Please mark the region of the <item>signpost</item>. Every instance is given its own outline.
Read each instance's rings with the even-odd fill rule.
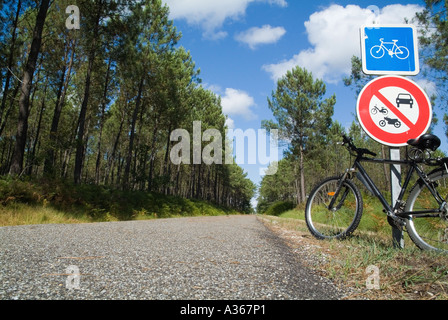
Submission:
[[[384,76],[371,81],[360,93],[357,105],[357,115],[362,127],[371,138],[382,144],[390,146],[390,160],[400,160],[400,147],[406,145],[408,140],[417,138],[428,131],[432,118],[432,109],[430,101],[425,92],[415,83],[401,76],[416,76],[420,71],[418,50],[417,31],[413,25],[371,25],[362,27],[360,31],[361,37],[362,65],[364,74]],[[391,182],[392,204],[395,202],[401,190],[401,167],[394,164],[391,168]],[[392,225],[393,247],[404,248],[403,231]]]

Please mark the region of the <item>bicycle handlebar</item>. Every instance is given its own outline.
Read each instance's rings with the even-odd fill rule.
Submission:
[[[356,147],[353,142],[353,139],[343,134],[342,136],[343,140],[342,145],[345,145],[349,151],[353,151],[357,156],[361,157],[367,154],[376,158],[377,154],[367,149],[359,148]],[[443,158],[439,157],[440,158],[423,158],[420,160],[413,159],[416,161],[420,163],[425,163],[426,165],[433,166],[442,166],[442,164],[447,171],[448,173],[448,157]]]
[[[374,157],[378,155],[377,154],[367,149],[359,148],[356,147],[353,143],[352,139],[343,134],[342,136],[343,138],[343,145],[347,145],[348,149],[354,151],[358,156],[362,156],[366,154]]]

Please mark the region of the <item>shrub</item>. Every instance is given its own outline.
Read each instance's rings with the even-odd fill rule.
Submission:
[[[283,213],[290,210],[294,209],[295,206],[293,202],[289,201],[277,201],[268,207],[266,211],[264,213],[265,215],[278,216]]]
[[[5,212],[12,211],[13,206],[21,206],[19,212],[25,212],[24,208],[29,207],[38,210],[35,208],[50,208],[58,212],[64,213],[70,217],[84,216],[88,221],[124,221],[148,218],[167,218],[175,216],[188,216],[238,214],[235,211],[202,201],[141,191],[125,191],[104,186],[89,185],[85,184],[77,185],[65,181],[45,179],[29,180],[16,179],[9,177],[0,177],[0,210],[0,214],[6,216]]]

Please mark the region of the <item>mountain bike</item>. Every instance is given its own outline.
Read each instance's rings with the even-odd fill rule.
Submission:
[[[352,235],[359,225],[363,211],[363,198],[359,189],[354,182],[355,178],[361,181],[372,194],[381,202],[389,224],[401,230],[405,229],[416,246],[423,250],[433,250],[448,253],[448,158],[435,158],[432,153],[439,148],[441,143],[439,137],[429,134],[425,134],[419,138],[408,141],[406,160],[377,159],[375,153],[367,149],[358,148],[354,145],[353,140],[344,135],[342,145],[346,147],[351,155],[355,157],[353,166],[340,176],[327,178],[315,186],[308,198],[305,211],[306,224],[310,232],[318,239],[344,239]],[[402,188],[395,203],[389,204],[379,189],[375,184],[363,166],[363,162],[406,166],[408,170]],[[413,187],[409,188],[412,178],[417,176],[417,181]],[[430,172],[426,173],[424,167],[433,168]],[[408,193],[407,201],[403,201],[406,193]]]

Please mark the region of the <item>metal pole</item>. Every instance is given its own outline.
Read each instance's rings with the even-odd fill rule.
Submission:
[[[394,205],[401,191],[401,165],[391,165],[391,188],[392,206]],[[394,248],[403,249],[404,247],[404,237],[403,230],[396,227],[392,225],[392,232],[393,244]],[[400,148],[390,148],[390,160],[400,160]]]

